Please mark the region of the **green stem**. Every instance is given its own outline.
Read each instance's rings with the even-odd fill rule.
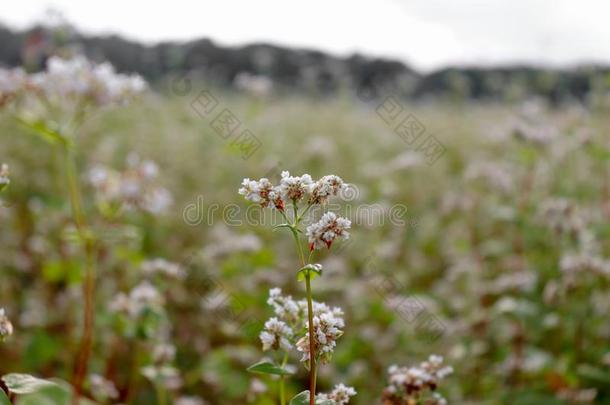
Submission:
[[[68,186],[73,219],[80,239],[84,247],[84,251],[86,259],[86,265],[84,279],[82,287],[84,302],[83,325],[83,331],[77,356],[73,379],[73,383],[75,392],[75,401],[78,401],[87,371],[93,341],[94,311],[95,269],[95,243],[88,231],[86,221],[82,207],[82,199],[77,177],[76,172],[75,156],[73,150],[65,148],[65,173]]]
[[[311,287],[311,276],[307,272],[305,278],[308,309],[308,320],[309,340],[310,356],[309,360],[310,366],[310,405],[315,405],[316,377],[316,362],[314,337],[313,314],[313,303]],[[305,267],[306,263],[301,243],[299,242],[298,229],[298,225],[301,218],[298,214],[298,210],[295,203],[293,204],[294,216],[294,222],[290,228],[293,235],[302,266]],[[309,205],[302,215],[304,215],[310,207]]]
[[[316,377],[316,365],[315,356],[314,337],[313,314],[313,304],[311,288],[311,280],[310,275],[308,272],[305,277],[307,298],[308,310],[309,341],[310,351],[310,405],[315,405]]]
[[[285,405],[286,404],[285,385],[285,376],[281,374],[280,381],[280,401],[281,405]],[[285,352],[283,360],[281,364],[281,368],[283,369],[286,365],[288,358],[288,354],[289,353]]]
[[[167,402],[166,390],[164,388],[160,383],[156,383],[155,386],[157,397],[157,401],[158,405],[165,405]]]

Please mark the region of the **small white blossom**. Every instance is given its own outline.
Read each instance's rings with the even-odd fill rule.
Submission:
[[[98,374],[92,374],[89,376],[90,390],[94,397],[99,401],[105,401],[109,399],[116,399],[119,397],[119,393],[116,387],[113,382],[109,380]]]
[[[263,330],[260,335],[260,339],[263,345],[263,351],[283,349],[281,350],[287,351],[292,348],[292,344],[290,343],[293,333],[292,329],[284,322],[277,319],[278,318],[273,317],[266,322]]]
[[[179,389],[182,385],[182,379],[180,376],[179,372],[176,368],[169,366],[164,365],[162,366],[148,366],[141,369],[141,373],[148,379],[156,384],[160,384],[164,387],[169,390],[174,390]]]
[[[395,405],[400,405],[404,403],[402,399],[413,399],[420,398],[424,392],[436,390],[441,380],[445,378],[453,372],[452,368],[447,366],[443,366],[443,360],[442,356],[432,355],[426,360],[416,367],[405,367],[391,366],[388,371],[390,385],[384,390],[383,397],[384,403]],[[430,400],[437,402],[430,402],[433,404],[442,405],[444,400],[442,397],[434,397]]]
[[[164,300],[162,296],[156,288],[152,284],[147,281],[144,281],[131,290],[131,291],[128,295],[123,293],[118,293],[109,304],[109,309],[114,312],[124,313],[132,318],[136,318],[141,315],[143,311],[150,308],[155,309],[161,308],[164,304]]]
[[[333,175],[327,175],[314,183],[311,187],[311,194],[309,202],[312,204],[325,204],[331,196],[336,196],[347,188],[347,186],[340,177]]]
[[[145,275],[149,276],[153,276],[158,274],[180,279],[184,278],[185,276],[184,270],[178,264],[170,262],[162,258],[156,258],[156,259],[144,261],[141,266],[142,271]]]
[[[351,226],[351,221],[342,217],[337,217],[333,212],[326,212],[318,222],[307,227],[306,233],[310,246],[310,250],[321,249],[325,247],[330,248],[334,240],[339,237],[346,241],[349,237],[349,233],[347,231]]]
[[[258,181],[254,181],[246,177],[242,182],[242,187],[238,190],[239,194],[244,196],[249,201],[259,204],[264,208],[269,207],[274,207],[280,210],[284,210],[284,201],[282,200],[281,193],[277,187],[274,187],[272,183],[266,178],[262,178]]]
[[[281,181],[278,190],[280,194],[285,201],[290,201],[297,202],[303,199],[309,192],[313,183],[311,176],[309,174],[305,174],[299,177],[291,176],[288,171],[283,171],[281,174]]]
[[[316,404],[324,404],[329,402],[327,401],[332,401],[336,405],[345,405],[349,403],[351,397],[358,395],[353,387],[346,386],[343,384],[337,384],[329,394],[321,393],[316,395]]]
[[[0,191],[7,187],[10,183],[9,174],[9,168],[7,164],[2,164],[0,167]]]
[[[156,164],[149,160],[140,161],[139,157],[131,153],[128,157],[128,168],[121,172],[99,165],[93,167],[89,170],[88,177],[90,184],[95,188],[97,201],[101,203],[122,205],[129,209],[139,209],[154,214],[164,213],[171,205],[173,201],[171,193],[166,189],[160,186],[157,181],[159,170]]]
[[[8,318],[5,313],[5,309],[4,308],[0,308],[0,341],[2,341],[9,337],[13,334],[14,329],[12,324]]]
[[[324,304],[320,304],[314,312],[313,321],[314,351],[320,359],[322,363],[328,363],[333,353],[336,346],[336,341],[343,335],[343,331],[339,328],[344,328],[344,321],[342,317],[342,312],[339,308],[331,309]],[[309,337],[310,332],[308,323],[306,323],[307,332],[297,343],[297,350],[302,353],[301,361],[309,365],[310,347]]]

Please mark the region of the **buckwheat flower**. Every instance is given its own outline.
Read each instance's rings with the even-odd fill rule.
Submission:
[[[248,200],[261,205],[261,207],[265,208],[270,206],[282,211],[285,205],[280,192],[276,186],[275,188],[267,178],[262,178],[258,181],[253,181],[246,177],[242,182],[242,186],[238,191],[240,195],[243,195]]]
[[[175,405],[206,405],[207,403],[202,399],[198,397],[192,396],[181,396],[183,397],[179,397],[175,402]]]
[[[267,301],[267,304],[273,307],[275,314],[282,320],[292,325],[299,323],[299,321],[303,319],[306,309],[307,301],[299,302],[293,300],[291,296],[283,296],[281,288],[274,288],[269,291],[269,297]]]
[[[166,343],[161,343],[154,346],[152,354],[153,361],[158,364],[164,363],[168,363],[172,362],[175,358],[176,354],[176,348],[174,345]]]
[[[8,165],[3,163],[0,167],[0,192],[10,184],[9,173],[9,169]]]
[[[305,174],[299,177],[291,176],[288,171],[283,171],[281,174],[281,180],[278,189],[280,194],[285,201],[290,201],[297,202],[303,199],[309,192],[313,183],[311,176],[309,174]]]
[[[331,196],[336,196],[347,188],[347,186],[340,177],[333,175],[328,175],[323,177],[311,185],[309,202],[312,204],[325,204]]]
[[[159,384],[169,390],[174,390],[179,389],[182,385],[182,379],[180,376],[179,372],[176,368],[169,366],[164,365],[162,366],[148,366],[141,369],[141,373],[147,378],[155,384]]]
[[[0,106],[3,100],[7,100],[22,90],[26,86],[27,80],[27,75],[24,70],[20,68],[12,69],[6,69],[0,68]]]
[[[314,348],[316,355],[324,365],[329,362],[336,346],[336,341],[343,335],[343,331],[339,328],[344,328],[344,319],[338,316],[339,311],[334,311],[330,310],[317,315],[314,314],[313,323]],[[301,362],[305,362],[309,367],[309,351],[310,353],[309,338],[310,334],[308,323],[306,323],[307,332],[297,343],[297,350],[302,353]]]
[[[112,103],[124,103],[147,88],[146,83],[139,75],[129,75],[117,73],[112,65],[108,63],[96,64],[92,63],[83,56],[77,56],[67,59],[54,56],[47,61],[47,66],[45,71],[30,76],[31,83],[46,99],[56,103],[72,99],[77,101],[84,100],[101,106]]]
[[[157,289],[148,281],[144,281],[131,290],[129,294],[121,293],[116,294],[109,304],[109,310],[113,312],[123,313],[132,318],[137,318],[147,309],[158,309],[162,307],[164,303],[164,299]]]
[[[277,350],[281,349],[288,352],[292,347],[290,340],[293,335],[293,331],[285,322],[281,321],[274,317],[271,318],[265,323],[264,328],[260,335],[260,339],[263,345],[263,351],[273,350]]]
[[[351,221],[342,217],[337,217],[333,212],[326,212],[318,222],[307,227],[306,234],[309,242],[310,250],[319,249],[326,247],[329,249],[336,238],[339,237],[346,241],[349,237],[349,233],[347,231],[351,226]]]
[[[348,404],[351,397],[356,396],[357,393],[353,387],[349,387],[342,384],[337,384],[331,392],[332,393],[327,394],[321,393],[316,395],[316,404],[327,404],[330,400],[335,405],[344,405]]]
[[[0,341],[4,341],[4,340],[12,335],[14,330],[13,331],[13,326],[9,319],[8,318],[5,313],[5,309],[4,308],[0,308]]]
[[[90,390],[96,400],[101,401],[106,401],[109,399],[113,400],[119,398],[119,393],[116,387],[113,382],[109,380],[98,374],[92,374],[89,376]]]
[[[424,393],[436,390],[441,380],[448,376],[453,372],[452,368],[443,365],[443,359],[441,356],[431,355],[428,360],[423,362],[418,367],[405,367],[391,366],[388,371],[389,377],[389,386],[384,389],[383,396],[383,403],[389,405],[403,405],[407,399],[407,403],[421,397]],[[446,402],[441,396],[432,396],[426,403],[442,405]]]
[[[144,261],[141,266],[142,271],[146,276],[162,275],[174,278],[181,279],[185,277],[184,271],[181,266],[175,263],[166,260],[162,258],[156,258],[156,259]]]

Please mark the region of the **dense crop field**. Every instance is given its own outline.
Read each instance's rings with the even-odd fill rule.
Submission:
[[[282,384],[288,399],[309,388],[310,377],[298,351],[289,349],[285,369],[295,373],[284,378],[245,370],[265,356],[282,364],[282,353],[262,350],[260,334],[275,308],[267,303],[271,288],[300,300],[306,297],[305,283],[296,278],[301,266],[290,229],[274,228],[286,221],[279,209],[261,208],[237,193],[243,178],[267,178],[277,185],[284,169],[297,176],[307,172],[315,180],[333,173],[349,185],[326,205],[316,205],[303,219],[304,228],[328,210],[351,220],[350,238],[313,251],[311,262],[323,265],[323,274],[310,280],[314,299],[343,309],[344,326],[330,362],[318,365],[317,389],[327,393],[342,382],[356,390],[350,404],[444,403],[428,393],[416,399],[391,397],[390,365],[416,367],[436,354],[451,368],[431,386],[452,404],[610,404],[610,148],[608,107],[599,101],[586,106],[568,105],[552,109],[539,100],[507,104],[479,104],[450,100],[413,104],[396,98],[367,100],[345,96],[322,98],[250,95],[190,81],[187,87],[165,86],[146,91],[128,104],[96,106],[66,132],[55,114],[32,105],[16,107],[9,99],[0,112],[0,163],[8,164],[9,185],[1,193],[0,309],[6,339],[0,343],[0,374],[27,373],[43,379],[57,378],[77,386],[83,377],[83,395],[99,403],[278,404]],[[88,298],[94,307],[90,356],[86,357],[86,310]],[[41,403],[14,389],[5,381],[14,403]]]

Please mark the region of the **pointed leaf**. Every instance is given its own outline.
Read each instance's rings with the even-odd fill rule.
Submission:
[[[289,404],[290,405],[309,405],[309,401],[310,391],[306,390],[307,391],[303,391],[292,398]]]
[[[311,278],[311,280],[315,279],[317,276],[321,276],[322,274],[322,265],[318,264],[309,264],[299,270],[297,274],[297,280],[300,281],[304,281],[306,277],[307,274],[309,274]]]
[[[8,374],[2,377],[4,383],[11,393],[20,394],[27,394],[35,392],[41,388],[56,384],[50,381],[37,378],[33,376],[27,374],[23,374],[11,373],[13,374]]]
[[[280,224],[273,227],[273,231],[274,231],[281,228],[287,228],[291,230],[292,230],[292,226],[291,225],[287,223],[282,223],[284,224]]]
[[[274,364],[268,361],[263,360],[257,363],[256,363],[248,368],[247,371],[254,373],[268,374],[277,375],[290,375],[294,373],[281,367]]]
[[[69,146],[70,142],[68,138],[67,138],[57,131],[51,128],[45,123],[41,121],[30,122],[25,119],[20,117],[16,117],[16,120],[23,126],[34,132],[40,136],[48,142],[52,144],[59,143],[65,146]]]

